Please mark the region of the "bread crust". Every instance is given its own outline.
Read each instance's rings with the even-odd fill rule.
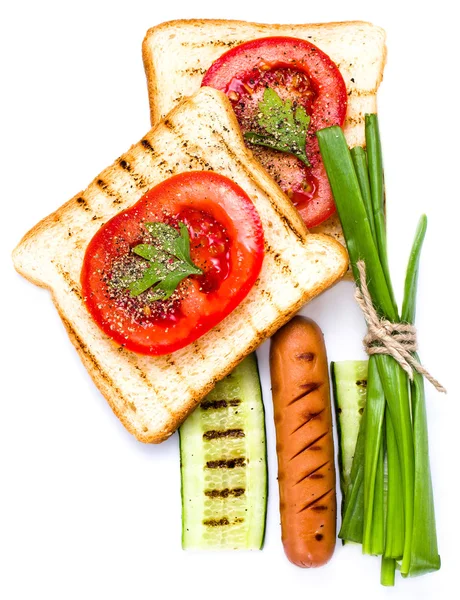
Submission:
[[[142,442],[159,444],[172,434],[204,396],[248,354],[287,321],[309,300],[334,283],[347,270],[347,256],[342,247],[327,236],[309,234],[297,212],[275,183],[260,167],[244,144],[231,106],[224,95],[210,88],[202,88],[195,97],[185,100],[160,124],[92,181],[90,186],[40,222],[25,235],[13,253],[14,265],[18,272],[35,284],[49,289],[69,337],[94,382],[126,429]],[[169,176],[174,169],[197,168],[216,171],[221,159],[223,172],[241,184],[242,179],[261,215],[267,242],[264,263],[260,279],[245,301],[219,325],[189,347],[165,357],[142,357],[117,346],[97,328],[84,307],[79,279],[85,248],[95,231],[116,213],[132,205],[156,182]],[[268,302],[264,296],[273,292],[262,287],[269,276],[278,278],[279,284],[291,290],[292,300],[281,310],[274,300]],[[262,313],[271,303],[277,306],[277,314],[269,314],[269,321],[259,328],[252,322],[255,303]],[[268,245],[276,241],[280,229],[285,229],[288,242],[276,262],[274,252]],[[311,263],[311,269],[321,269],[309,278],[300,271],[304,261]],[[181,373],[183,368],[200,370],[190,384]],[[295,282],[301,289],[297,292],[283,271],[293,269]],[[251,328],[247,339],[241,341],[234,337],[244,327]],[[226,349],[215,363],[209,364],[209,354],[219,352]],[[195,132],[196,137],[180,138],[188,128]],[[161,387],[161,377],[166,379],[166,388]],[[209,122],[200,121],[205,113]]]

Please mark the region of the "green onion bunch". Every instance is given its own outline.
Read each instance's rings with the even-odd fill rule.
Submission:
[[[428,438],[423,377],[414,371],[412,380],[391,355],[371,354],[369,362],[367,401],[360,427],[351,475],[351,481],[345,494],[342,525],[339,534],[342,539],[362,544],[363,553],[381,556],[381,584],[394,586],[395,570],[399,569],[402,577],[419,575],[440,569],[428,448]],[[320,148],[340,218],[356,283],[360,287],[360,278],[356,263],[364,261],[366,269],[366,281],[374,307],[380,317],[395,323],[414,323],[419,259],[427,225],[426,216],[421,216],[407,267],[403,303],[401,313],[395,301],[388,266],[384,204],[384,186],[381,147],[377,115],[365,115],[366,149],[355,147],[350,152],[341,128],[335,126],[317,132]]]

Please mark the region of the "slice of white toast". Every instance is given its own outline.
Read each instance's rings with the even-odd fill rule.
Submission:
[[[154,125],[185,97],[196,92],[200,86],[203,76],[214,61],[230,48],[252,39],[273,36],[288,36],[307,40],[320,48],[336,63],[344,79],[348,93],[348,104],[344,132],[349,146],[365,145],[364,128],[364,114],[377,112],[376,98],[378,88],[382,80],[386,57],[385,34],[384,30],[369,23],[359,21],[336,23],[284,25],[263,24],[240,21],[212,20],[177,20],[158,25],[148,30],[143,43],[143,58],[147,79],[152,126]],[[311,231],[326,233],[344,243],[339,218],[335,215]]]
[[[230,104],[224,95],[209,88],[203,88],[194,96],[184,101],[162,122],[95,179],[87,188],[33,228],[18,245],[13,254],[16,270],[36,284],[49,288],[56,306],[72,341],[94,381],[126,428],[143,442],[161,442],[172,434],[205,394],[239,362],[284,323],[309,300],[332,284],[346,272],[348,260],[343,248],[328,236],[309,234],[298,214],[284,195],[246,149]],[[265,239],[265,257],[260,277],[244,301],[216,327],[187,347],[167,356],[151,357],[134,354],[118,346],[99,329],[86,310],[81,296],[80,275],[85,250],[94,233],[114,215],[136,203],[147,190],[171,175],[190,170],[213,170],[232,179],[244,189],[255,204],[263,223]]]

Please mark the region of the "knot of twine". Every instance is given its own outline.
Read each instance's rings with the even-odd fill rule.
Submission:
[[[356,287],[355,297],[364,315],[369,330],[363,340],[364,347],[368,355],[379,354],[391,355],[408,375],[412,382],[414,370],[423,376],[440,392],[446,393],[446,389],[423,367],[413,355],[417,350],[416,326],[406,323],[394,323],[384,318],[380,318],[375,309],[367,286],[365,265],[363,261],[358,261],[357,265],[360,281],[360,285]]]

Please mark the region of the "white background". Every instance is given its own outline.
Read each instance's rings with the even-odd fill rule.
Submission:
[[[458,460],[459,456],[458,313],[459,138],[458,29],[451,1],[384,2],[330,0],[319,2],[263,2],[232,0],[222,3],[193,1],[53,2],[43,0],[3,4],[0,35],[2,70],[1,115],[1,344],[0,489],[0,597],[5,600],[59,599],[196,598],[334,598],[458,599]],[[165,20],[188,17],[236,18],[278,23],[363,19],[385,27],[388,37],[388,62],[379,100],[387,183],[389,250],[395,289],[401,291],[406,258],[419,214],[428,212],[429,226],[421,269],[418,319],[421,354],[426,365],[450,390],[446,398],[427,386],[431,454],[442,570],[415,580],[398,580],[394,591],[379,587],[379,560],[361,556],[359,548],[338,546],[332,561],[320,570],[301,570],[286,561],[280,541],[274,434],[267,366],[267,344],[259,352],[266,404],[270,482],[266,544],[262,553],[184,553],[180,547],[180,486],[177,436],[160,446],[143,446],[124,430],[88,377],[66,335],[48,295],[14,273],[9,253],[28,229],[84,187],[149,129],[148,103],[140,46],[146,29]],[[303,309],[323,327],[330,359],[360,358],[363,323],[352,297],[352,284],[341,283]]]

